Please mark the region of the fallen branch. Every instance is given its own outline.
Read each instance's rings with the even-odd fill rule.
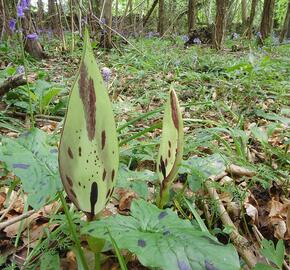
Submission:
[[[213,199],[217,204],[217,210],[224,226],[229,226],[233,228],[233,230],[230,234],[230,238],[239,253],[251,270],[255,266],[257,262],[257,259],[254,254],[250,249],[251,248],[251,244],[246,238],[239,234],[239,233],[233,222],[230,217],[221,201],[217,192],[215,188],[212,187],[212,182],[210,181],[206,181],[205,184],[207,190],[212,200]]]
[[[36,212],[35,210],[31,210],[29,211],[24,213],[14,218],[12,218],[4,222],[0,223],[0,231],[9,226],[17,222],[29,217],[30,216]]]
[[[6,94],[10,90],[34,81],[36,76],[35,74],[31,75],[28,78],[28,82],[25,78],[24,73],[20,74],[10,77],[3,82],[0,86],[0,97],[1,97]]]

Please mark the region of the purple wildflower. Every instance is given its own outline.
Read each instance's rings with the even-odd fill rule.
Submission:
[[[193,43],[199,45],[201,44],[201,40],[198,38],[194,38]]]
[[[31,0],[22,0],[18,3],[17,8],[17,15],[19,18],[23,18],[24,16],[24,11],[28,9],[29,9],[30,1]]]
[[[108,83],[110,79],[111,73],[111,69],[107,68],[108,67],[104,67],[101,69],[101,73],[103,78],[106,83]]]
[[[187,42],[189,39],[190,38],[186,35],[184,35],[181,37],[184,42]]]
[[[238,34],[234,32],[232,35],[233,40],[235,40],[239,38],[239,35]]]
[[[29,39],[33,40],[37,40],[38,39],[38,35],[35,33],[30,33],[32,34],[28,34],[26,37]]]
[[[152,38],[154,35],[155,34],[151,31],[147,33],[147,38]]]
[[[100,20],[100,24],[106,24],[106,19],[105,18],[101,18]]]
[[[23,18],[24,16],[24,11],[22,5],[20,4],[21,5],[17,5],[17,17],[19,18]]]
[[[11,31],[14,32],[16,28],[16,21],[13,17],[12,19],[10,19],[8,24]]]
[[[16,72],[17,74],[21,74],[24,73],[24,66],[21,65],[16,68]]]
[[[256,35],[258,38],[262,38],[262,36],[261,32],[257,32]]]

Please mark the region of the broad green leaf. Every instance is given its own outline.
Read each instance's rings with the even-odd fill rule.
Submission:
[[[40,269],[43,270],[49,270],[60,269],[60,259],[58,254],[46,253],[42,255],[40,259]]]
[[[60,143],[59,158],[59,166],[62,182],[67,193],[72,202],[82,211],[89,213],[93,216],[97,214],[102,210],[112,194],[116,180],[118,168],[119,158],[117,137],[114,118],[109,97],[97,65],[90,43],[88,32],[85,36],[84,52],[77,77],[70,94],[69,101]]]
[[[218,242],[212,235],[201,231],[187,220],[181,220],[171,209],[161,210],[143,200],[133,200],[131,208],[131,216],[126,216],[118,215],[101,220],[91,222],[82,229],[82,233],[91,235],[95,237],[101,237],[111,242],[107,227],[119,248],[128,250],[136,254],[139,260],[144,266],[151,267],[155,267],[168,270],[184,269],[205,270],[212,269],[235,270],[239,270],[239,259],[237,253],[232,245],[224,245]]]
[[[187,160],[183,161],[181,166],[179,170],[179,173],[187,173],[188,175],[188,182],[191,189],[191,190],[196,191],[201,188],[203,182],[211,176],[220,174],[221,173],[226,169],[225,164],[225,162],[222,157],[218,154],[213,154],[213,155],[205,157],[191,157]]]
[[[259,263],[257,263],[254,268],[253,270],[277,270],[277,268],[272,267],[272,266]]]
[[[174,180],[178,172],[178,168],[182,159],[183,151],[183,122],[178,100],[175,91],[171,89],[168,100],[165,106],[165,109],[162,127],[162,135],[157,162],[157,170],[159,178],[161,183],[160,196],[160,201],[159,205],[161,209],[165,202],[166,203],[168,194],[168,190],[170,186]]]
[[[33,208],[38,209],[47,203],[47,202],[55,197],[57,191],[61,189],[61,184],[58,170],[57,155],[57,148],[51,147],[48,143],[48,135],[44,132],[36,128],[24,133],[18,139],[2,138],[0,150],[0,160],[5,162],[7,169],[12,172],[21,179],[24,191],[28,193],[28,202]]]
[[[262,243],[262,247],[261,251],[262,255],[266,257],[266,258],[274,263],[280,268],[281,268],[283,263],[284,257],[285,248],[283,242],[283,240],[279,240],[276,246],[276,250],[273,241],[263,239],[261,245]]]
[[[133,171],[129,170],[129,168],[124,165],[121,165],[119,169],[117,180],[117,187],[126,188],[128,188],[134,191],[138,194],[140,198],[147,199],[148,193],[148,187],[147,183],[152,181],[156,179],[157,175],[153,172],[149,170],[139,171]]]

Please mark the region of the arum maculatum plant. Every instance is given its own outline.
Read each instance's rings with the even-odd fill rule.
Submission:
[[[99,70],[90,44],[88,32],[86,30],[84,44],[84,50],[78,74],[72,88],[70,95],[59,147],[59,169],[64,188],[69,198],[79,210],[83,211],[87,215],[89,219],[94,219],[101,212],[112,195],[115,185],[119,162],[119,155],[117,135],[115,122],[111,105],[101,74]],[[99,253],[102,247],[99,247]]]
[[[178,172],[178,169],[182,159],[183,153],[183,144],[184,138],[183,125],[183,121],[178,100],[175,91],[171,90],[169,94],[169,97],[165,106],[165,110],[162,127],[162,136],[159,151],[157,163],[157,170],[160,182],[161,182],[160,189],[160,194],[157,202],[160,209],[169,201],[169,190]]]

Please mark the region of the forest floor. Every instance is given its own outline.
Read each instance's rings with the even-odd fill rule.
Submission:
[[[214,187],[238,231],[252,244],[251,248],[261,262],[267,262],[258,256],[260,252],[280,269],[275,256],[281,257],[280,245],[285,246],[285,255],[290,253],[289,147],[290,99],[290,44],[281,45],[267,44],[263,49],[239,40],[235,41],[227,40],[225,49],[219,52],[202,45],[184,49],[182,39],[177,37],[172,39],[144,38],[131,40],[135,48],[127,44],[108,53],[95,47],[95,54],[100,68],[107,67],[112,71],[107,87],[112,102],[119,133],[121,163],[113,199],[105,211],[106,217],[118,212],[127,215],[133,198],[141,198],[152,202],[154,198],[154,187],[157,182],[155,168],[161,131],[162,109],[171,88],[176,91],[182,108],[185,136],[183,161],[178,178],[174,185],[169,206],[176,211],[181,218],[192,220],[194,214],[182,198],[181,193],[190,201],[195,203],[199,215],[204,221],[209,231],[225,244],[229,242],[229,235],[234,229],[222,223],[216,205],[206,192],[205,183],[210,178],[214,183]],[[39,179],[25,176],[19,180],[7,167],[9,159],[2,148],[0,155],[3,159],[0,183],[0,229],[1,267],[8,269],[24,268],[47,265],[57,258],[63,269],[75,269],[75,255],[70,251],[71,239],[63,222],[65,218],[57,201],[51,201],[45,208],[31,213],[26,223],[6,223],[30,211],[27,202],[41,200],[37,194],[29,193],[32,185],[38,185]],[[15,141],[13,158],[20,151],[16,142],[21,134],[31,126],[30,111],[35,115],[36,126],[47,134],[45,140],[49,146],[57,146],[69,92],[79,67],[82,49],[80,40],[73,53],[59,51],[57,40],[45,41],[45,49],[51,58],[39,62],[27,57],[27,71],[30,78],[31,102],[25,85],[8,92],[1,100],[0,125],[2,138]],[[0,46],[1,60],[0,83],[10,76],[15,75],[22,61],[20,52],[8,49],[15,41]],[[136,258],[132,256],[128,269],[148,269],[135,262]],[[117,269],[116,259],[111,259],[103,269]],[[230,48],[235,44],[242,44],[245,49],[233,53]],[[284,267],[289,261],[289,257],[285,256]],[[76,223],[82,216],[76,215]],[[113,253],[107,253],[109,259]]]

